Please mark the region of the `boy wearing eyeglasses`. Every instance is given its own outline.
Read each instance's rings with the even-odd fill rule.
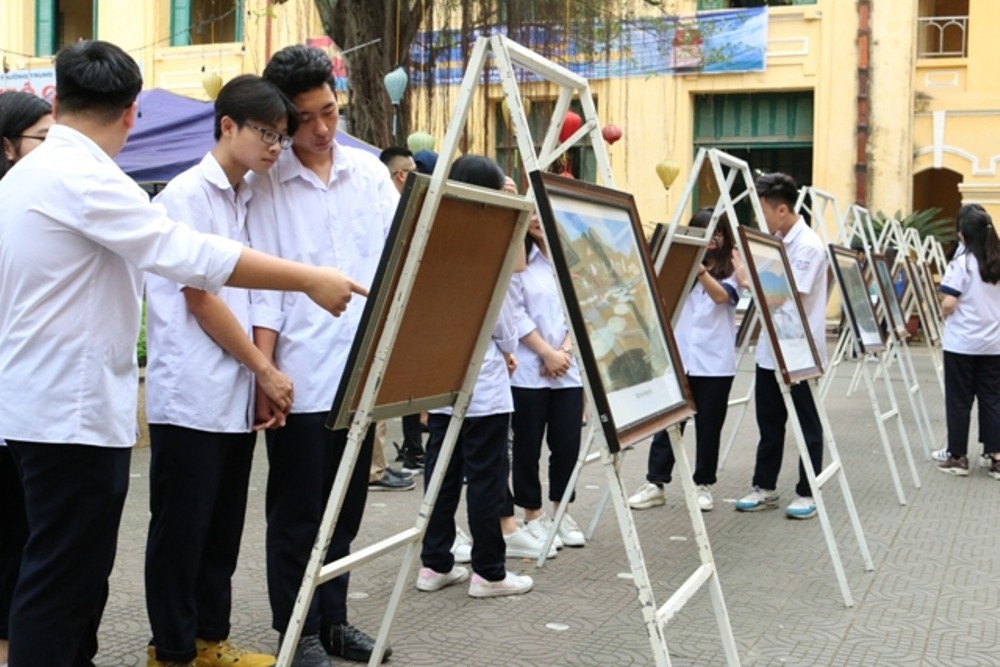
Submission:
[[[293,398],[293,382],[253,345],[249,290],[225,287],[215,295],[154,275],[147,276],[147,339],[146,406],[151,442],[150,489],[151,515],[145,562],[146,602],[153,638],[148,650],[150,667],[179,664],[196,657],[198,666],[234,665],[264,667],[275,664],[274,656],[246,652],[230,643],[231,578],[235,570],[243,528],[252,456],[257,429],[282,425]],[[197,230],[248,244],[246,225],[247,209],[254,205],[246,174],[268,172],[296,129],[299,119],[290,101],[273,85],[254,75],[242,75],[225,84],[215,101],[215,147],[195,166],[174,178],[155,199],[175,219],[187,221]],[[254,423],[254,382],[270,400],[271,413]]]

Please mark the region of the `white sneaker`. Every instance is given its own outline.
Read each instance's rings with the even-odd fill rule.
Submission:
[[[449,573],[439,573],[428,567],[422,567],[419,571],[416,586],[418,590],[429,592],[436,591],[456,583],[463,582],[469,579],[469,572],[467,568],[460,566],[454,566]]]
[[[529,533],[527,529],[522,527],[515,532],[509,535],[504,535],[504,539],[506,544],[506,556],[516,558],[525,558],[537,560],[541,554],[543,545],[542,541],[536,539]],[[555,546],[552,546],[546,556],[546,558],[552,558],[556,557],[557,553]]]
[[[534,580],[529,576],[523,576],[507,571],[504,580],[493,582],[484,579],[477,574],[473,574],[468,591],[469,596],[476,598],[482,598],[517,595],[526,593],[532,589]]]
[[[941,449],[933,451],[931,455],[932,460],[936,461],[941,462],[948,460],[949,456],[948,452],[947,447]]]
[[[532,536],[534,538],[543,544],[547,536],[552,524],[551,518],[544,514],[533,520],[525,522],[524,526]],[[552,544],[556,549],[562,549],[564,545],[563,541],[557,533]]]
[[[697,485],[696,490],[698,507],[703,512],[711,511],[714,507],[714,500],[708,485]]]
[[[628,498],[628,504],[633,509],[645,509],[665,504],[665,496],[662,486],[647,482],[641,489]]]
[[[817,511],[816,506],[812,497],[797,496],[786,508],[786,514],[789,518],[798,519],[809,519],[814,517]]]
[[[756,511],[764,509],[776,509],[779,496],[775,490],[763,489],[755,486],[752,491],[735,503],[735,509],[739,511]]]
[[[460,527],[456,526],[456,536],[451,551],[454,556],[455,563],[471,563],[472,538],[466,533]]]
[[[570,547],[583,547],[586,543],[585,536],[573,518],[568,513],[564,513],[558,529],[558,534],[564,544]]]

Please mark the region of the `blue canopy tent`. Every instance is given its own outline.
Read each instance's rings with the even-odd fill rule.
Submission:
[[[166,182],[186,169],[198,163],[214,145],[213,127],[214,121],[214,107],[212,103],[191,99],[160,89],[153,89],[140,92],[139,107],[142,117],[137,119],[126,144],[115,158],[118,165],[137,182]],[[378,149],[338,129],[337,140],[340,144],[360,148],[379,155]]]

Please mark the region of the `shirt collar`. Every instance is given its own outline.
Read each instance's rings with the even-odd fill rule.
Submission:
[[[284,183],[298,177],[315,184],[318,180],[316,174],[304,165],[292,149],[282,151],[278,163],[274,168],[279,169],[278,178],[279,182]],[[340,144],[335,140],[331,149],[333,153],[333,167],[331,171],[330,182],[336,181],[340,177],[341,173],[349,169],[350,162]],[[324,187],[330,184],[323,184]]]
[[[56,123],[49,130],[46,141],[53,139],[59,142],[74,144],[85,149],[94,157],[104,163],[117,165],[114,161],[99,145],[86,135],[70,127]]]
[[[206,180],[215,187],[224,192],[232,192],[234,189],[230,183],[221,165],[213,154],[210,152],[204,156],[199,165]],[[236,193],[236,199],[243,201],[248,201],[251,195],[251,190],[247,182],[245,177],[242,177]]]
[[[779,233],[774,235],[787,244],[792,243],[798,236],[802,234],[804,229],[808,227],[802,217],[799,217],[787,233],[783,235]]]

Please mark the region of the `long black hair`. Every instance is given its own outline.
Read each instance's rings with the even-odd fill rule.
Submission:
[[[43,99],[28,93],[16,91],[0,94],[0,143],[9,142],[16,153],[20,156],[21,135],[44,116],[52,113],[51,105]],[[9,160],[0,145],[0,179],[13,165],[13,161]]]
[[[452,164],[448,179],[496,190],[502,190],[505,183],[505,177],[504,173],[497,163],[486,155],[468,154],[460,157]]]
[[[722,233],[722,240],[718,248],[706,251],[703,261],[707,265],[712,264],[708,271],[713,278],[721,281],[734,273],[735,269],[732,258],[732,252],[735,245],[727,215],[724,213],[719,216],[715,229],[715,234]],[[702,228],[708,228],[714,209],[710,207],[704,207],[695,212],[689,223],[689,227]]]
[[[1000,279],[1000,242],[990,216],[980,204],[967,204],[960,209],[957,216],[958,224],[965,250],[975,256],[978,263],[980,276],[985,283],[996,284]],[[958,254],[956,258],[962,255]]]

